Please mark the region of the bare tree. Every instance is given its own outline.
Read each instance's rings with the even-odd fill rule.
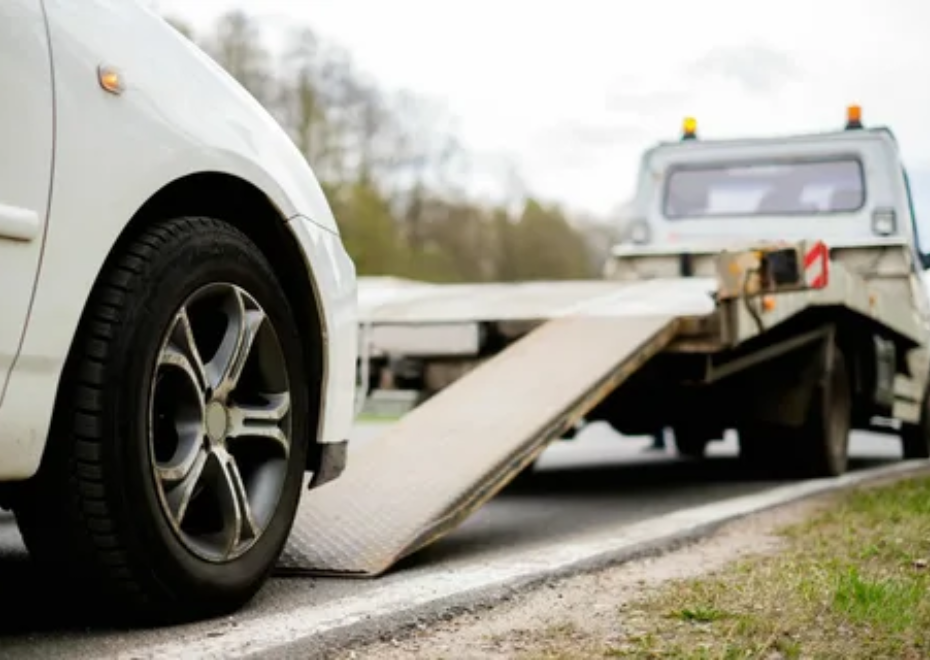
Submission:
[[[406,92],[389,93],[360,72],[347,52],[304,26],[291,32],[282,59],[273,62],[256,21],[243,12],[233,11],[221,17],[204,45],[206,50],[280,120],[301,152],[310,161],[334,209],[345,241],[360,274],[396,275],[439,281],[476,281],[582,277],[590,275],[608,240],[600,225],[573,222],[562,209],[529,199],[530,191],[513,162],[504,176],[505,199],[500,207],[476,202],[461,182],[469,164],[446,108]],[[192,37],[190,27],[175,21],[178,30]]]
[[[234,10],[223,15],[218,20],[212,37],[207,40],[205,47],[217,62],[222,66],[260,102],[267,105],[273,100],[272,90],[274,85],[270,68],[271,60],[270,55],[263,45],[260,28],[252,18],[242,11]]]

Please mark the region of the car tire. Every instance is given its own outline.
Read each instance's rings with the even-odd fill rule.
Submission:
[[[246,235],[226,223],[210,218],[178,218],[152,225],[116,251],[93,290],[64,372],[49,440],[38,474],[25,487],[13,506],[26,546],[35,559],[70,582],[85,605],[92,594],[106,612],[162,624],[233,612],[251,599],[270,574],[290,533],[300,497],[309,446],[309,391],[304,349],[290,305],[267,259]]]

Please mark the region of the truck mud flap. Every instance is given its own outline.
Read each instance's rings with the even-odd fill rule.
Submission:
[[[386,571],[398,561],[449,533],[532,463],[548,443],[559,436],[675,337],[677,317],[645,316],[612,317],[578,316],[550,320],[401,419],[381,436],[350,457],[345,473],[338,479],[304,495],[292,533],[278,565],[278,575],[324,575],[374,577]]]

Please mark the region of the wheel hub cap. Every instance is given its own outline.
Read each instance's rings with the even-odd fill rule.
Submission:
[[[219,402],[215,401],[207,405],[205,412],[205,426],[206,434],[212,444],[222,444],[226,437],[229,425],[229,417],[225,406]]]
[[[179,539],[193,554],[212,562],[229,562],[249,550],[271,523],[288,475],[291,434],[288,368],[276,331],[259,303],[243,289],[231,284],[213,284],[196,291],[178,310],[165,335],[156,366],[149,411],[149,436],[152,467],[162,508]]]

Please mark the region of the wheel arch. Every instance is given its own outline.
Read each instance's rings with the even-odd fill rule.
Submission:
[[[162,219],[181,216],[206,216],[229,223],[251,239],[269,262],[295,314],[300,336],[304,339],[306,368],[311,401],[309,428],[314,429],[314,435],[309,439],[307,470],[317,471],[321,455],[319,442],[324,414],[327,359],[325,322],[315,280],[308,268],[297,239],[287,225],[285,215],[259,187],[237,176],[219,172],[200,172],[181,177],[164,186],[144,202],[123,229],[110,249],[98,275],[104,272],[130,242],[152,223]],[[63,375],[66,379],[70,367],[70,355]]]

